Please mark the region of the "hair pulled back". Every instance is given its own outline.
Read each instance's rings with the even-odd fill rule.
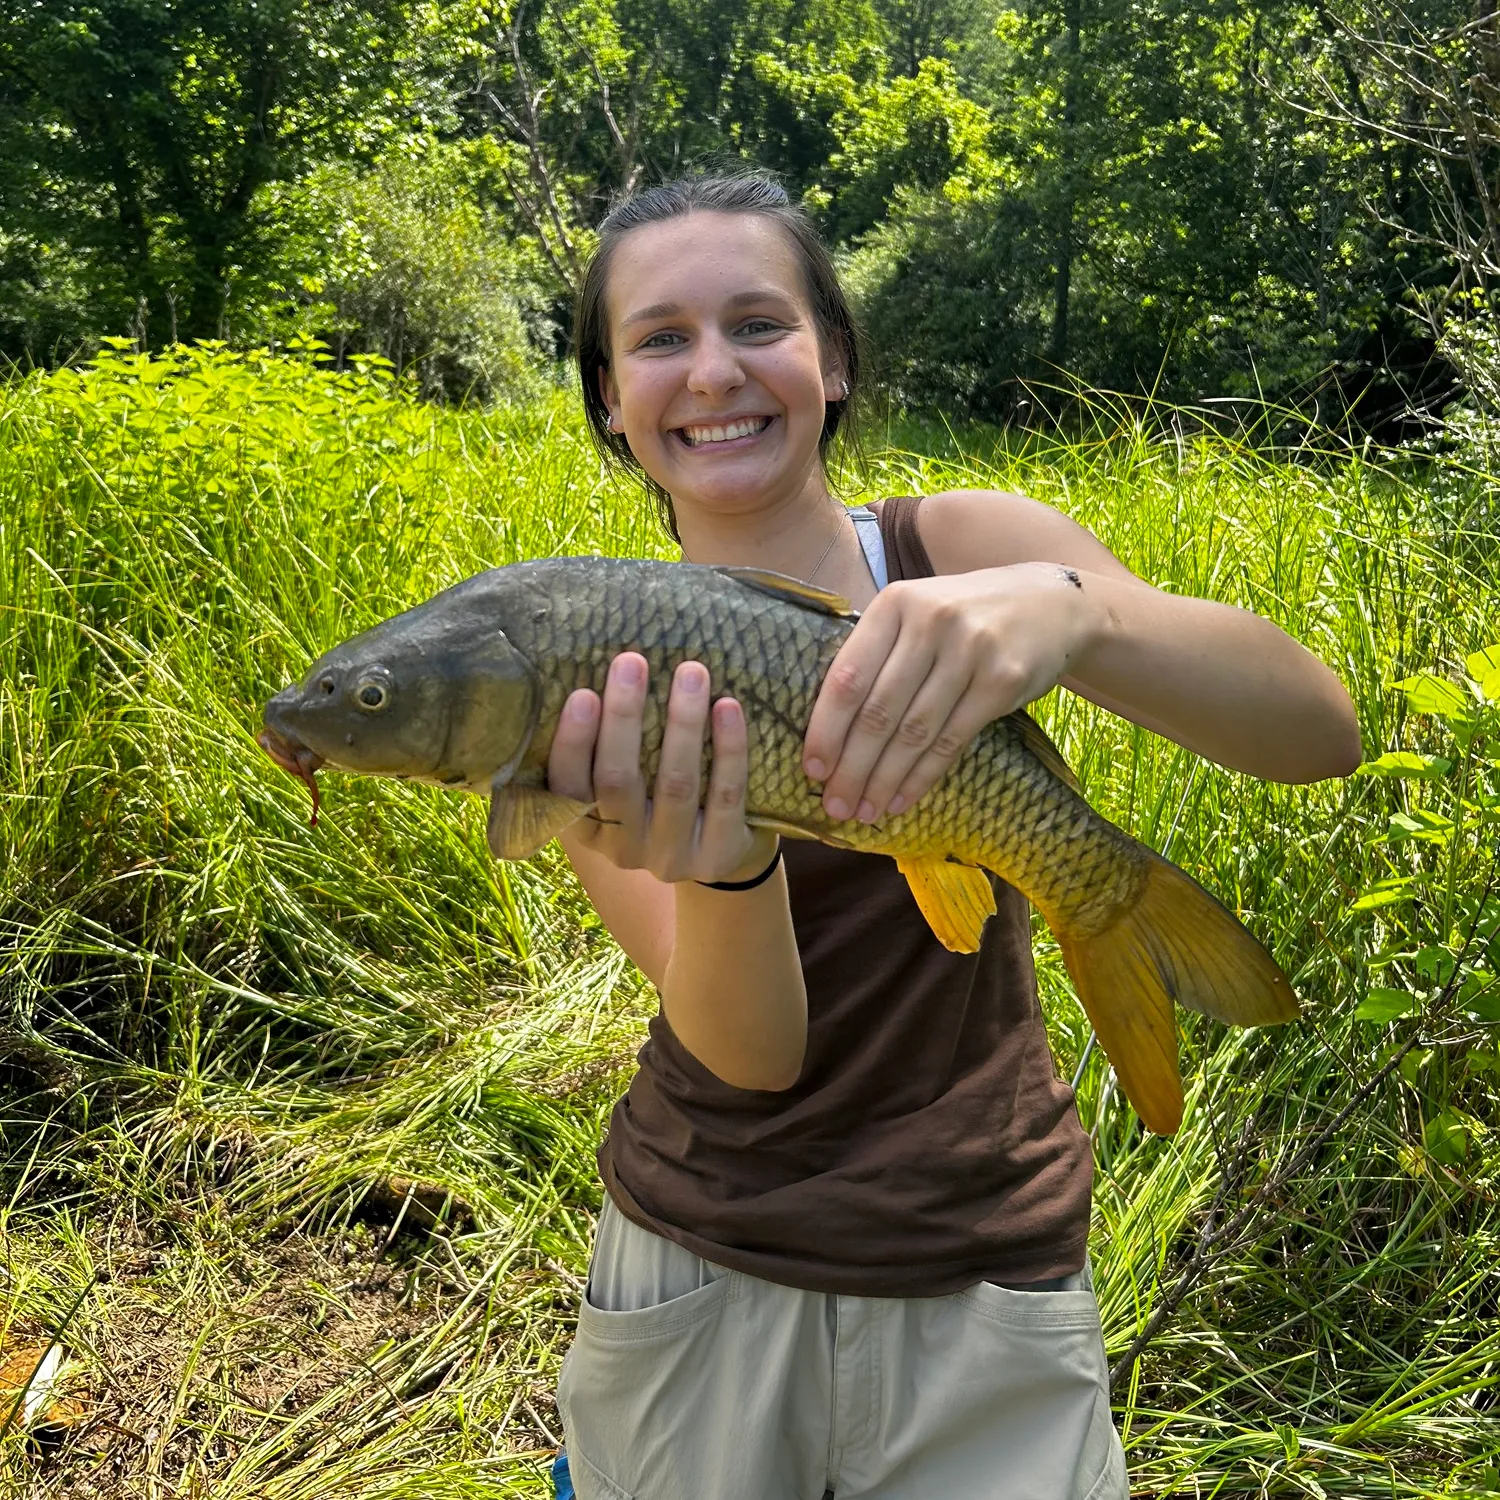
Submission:
[[[760,215],[782,226],[798,253],[823,353],[840,364],[848,395],[826,404],[819,451],[826,469],[832,448],[842,432],[845,445],[852,438],[852,409],[859,389],[862,341],[830,256],[811,219],[776,180],[763,172],[689,174],[645,188],[616,202],[599,226],[597,250],[587,267],[576,298],[573,343],[590,435],[606,459],[635,471],[655,499],[665,527],[679,541],[669,494],[642,469],[623,434],[609,429],[609,411],[600,389],[600,371],[610,368],[610,343],[607,292],[611,260],[620,241],[634,229],[700,212]]]

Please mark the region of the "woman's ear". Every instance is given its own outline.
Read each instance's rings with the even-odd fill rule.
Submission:
[[[608,428],[613,433],[623,433],[624,429],[617,386],[610,369],[607,365],[601,365],[598,369],[598,383],[600,395],[609,412]]]
[[[850,392],[842,361],[835,359],[823,370],[825,402],[836,403],[847,399]]]

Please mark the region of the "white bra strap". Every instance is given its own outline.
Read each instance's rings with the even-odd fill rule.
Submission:
[[[854,524],[870,571],[876,585],[877,592],[887,586],[889,579],[884,548],[877,515],[866,505],[849,509],[848,513]]]

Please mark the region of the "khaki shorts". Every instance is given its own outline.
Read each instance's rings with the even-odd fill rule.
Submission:
[[[950,1296],[904,1300],[838,1296],[784,1287],[720,1267],[628,1221],[606,1198],[575,1341],[562,1367],[558,1396],[578,1500],[869,1500],[1124,1500],[1128,1493],[1123,1452],[1111,1418],[1099,1314],[1087,1269],[1074,1290],[1024,1291],[984,1282]]]

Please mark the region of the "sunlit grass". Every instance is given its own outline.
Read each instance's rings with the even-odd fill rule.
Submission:
[[[552,852],[519,866],[488,858],[478,803],[428,789],[328,778],[320,827],[308,829],[305,794],[254,747],[259,704],[327,645],[481,567],[554,552],[671,553],[642,496],[606,476],[564,399],[519,412],[447,413],[399,399],[376,370],[333,378],[300,364],[190,355],[0,386],[0,1062],[7,1087],[0,1325],[46,1335],[62,1321],[92,1409],[132,1432],[95,1458],[87,1428],[42,1460],[12,1431],[0,1446],[7,1492],[42,1495],[64,1473],[74,1493],[297,1497],[538,1494],[556,1426],[547,1397],[566,1339],[599,1193],[592,1152],[653,1003]],[[1021,489],[1064,507],[1154,582],[1268,613],[1335,666],[1356,695],[1369,756],[1400,744],[1458,762],[1446,779],[1273,787],[1218,769],[1073,699],[1042,706],[1095,802],[1234,903],[1294,975],[1306,1020],[1262,1035],[1188,1023],[1189,1118],[1173,1141],[1143,1137],[1095,1049],[1080,1073],[1080,1108],[1099,1150],[1093,1261],[1135,1487],[1141,1494],[1478,1495],[1497,1483],[1497,1029],[1432,972],[1431,949],[1460,945],[1493,862],[1493,745],[1413,713],[1394,681],[1430,669],[1459,681],[1467,654],[1499,637],[1496,542],[1474,526],[1476,482],[1364,461],[1274,462],[1221,436],[1175,436],[1101,401],[1093,429],[1062,438],[898,429],[867,477],[872,495],[973,485]],[[361,1329],[358,1286],[327,1285],[325,1320],[308,1334],[282,1305],[257,1313],[255,1265],[307,1236],[398,1274],[385,1296],[411,1320],[370,1343],[336,1382],[270,1401],[256,1382],[294,1326],[311,1370],[326,1329]],[[1071,1077],[1088,1037],[1050,938],[1039,928],[1038,965],[1060,1067]],[[409,1183],[451,1195],[442,1234],[387,1239]],[[1384,843],[1391,813],[1455,810],[1475,809],[1446,839]],[[1352,1017],[1373,984],[1412,992],[1413,1013],[1379,1024]],[[154,1372],[135,1357],[148,1303],[175,1344]],[[1351,912],[1354,899],[1393,874],[1415,879],[1401,903]],[[1171,1310],[1138,1355],[1123,1360],[1164,1299]],[[120,1269],[140,1244],[163,1259],[149,1274]]]

